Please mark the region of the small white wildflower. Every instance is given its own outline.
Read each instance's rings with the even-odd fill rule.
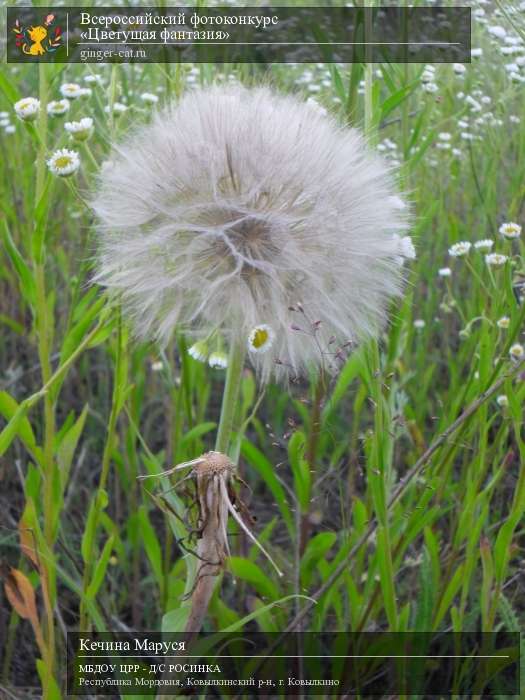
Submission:
[[[97,84],[102,85],[103,81],[102,77],[98,74],[89,74],[84,77],[84,82],[88,83],[89,84]]]
[[[9,124],[4,128],[4,132],[7,134],[10,134],[15,133],[16,129],[14,125],[10,124]]]
[[[128,109],[127,105],[124,104],[119,102],[115,102],[113,105],[113,114],[117,116],[123,113]],[[110,112],[110,107],[111,106],[107,105],[104,110],[105,112],[109,114]]]
[[[65,83],[60,86],[60,92],[62,96],[66,98],[75,99],[82,96],[82,90],[81,86],[75,83]]]
[[[448,132],[440,132],[438,135],[438,139],[440,139],[442,141],[450,141],[452,137],[450,133]]]
[[[512,123],[517,124],[521,123],[521,120],[519,116],[515,115],[510,115],[509,117],[509,121]]]
[[[487,252],[491,250],[494,244],[494,241],[490,239],[481,239],[483,240],[476,241],[474,244],[475,249],[482,251],[487,251]]]
[[[502,394],[502,395],[497,396],[496,400],[497,404],[501,407],[507,407],[509,404],[508,398],[506,395]]]
[[[18,101],[14,105],[14,110],[19,118],[24,121],[33,121],[37,119],[40,107],[40,102],[37,98],[29,97],[28,98],[24,98]]]
[[[452,273],[451,268],[447,267],[439,269],[438,274],[439,276],[447,278],[451,276]]]
[[[418,329],[422,329],[424,328],[426,324],[425,320],[421,319],[417,319],[413,321],[413,324],[414,328]]]
[[[261,324],[254,327],[250,333],[248,339],[248,350],[253,353],[266,353],[271,347],[275,338],[275,334],[272,328],[266,324]]]
[[[154,104],[158,103],[159,99],[160,98],[156,95],[152,93],[145,92],[140,95],[140,98],[144,103],[149,104]]]
[[[78,121],[72,122],[66,122],[64,126],[67,132],[77,141],[85,141],[91,136],[93,129],[93,119],[89,117],[84,117]]]
[[[504,265],[507,260],[508,260],[508,256],[501,254],[496,253],[492,253],[485,256],[485,260],[487,265],[497,267]]]
[[[207,344],[203,341],[197,341],[189,348],[188,353],[192,358],[200,362],[205,362],[207,358],[209,353]]]
[[[462,152],[461,150],[457,148],[453,148],[452,151],[453,156],[459,158],[462,156]]]
[[[522,229],[521,225],[513,222],[508,222],[502,224],[499,229],[499,233],[505,237],[509,239],[515,239],[520,237]]]
[[[438,85],[432,82],[427,82],[422,85],[424,91],[431,94],[436,93],[438,90]]]
[[[4,128],[10,125],[10,121],[9,118],[0,118],[0,127],[3,128]]]
[[[450,256],[455,257],[461,257],[466,255],[470,251],[472,244],[468,241],[461,241],[451,246],[448,251]]]
[[[69,150],[64,148],[65,149],[60,149],[53,153],[51,157],[47,162],[48,167],[53,174],[62,177],[66,177],[75,173],[80,168],[80,160],[77,152]]]
[[[85,87],[81,87],[80,90],[78,97],[89,97],[92,95],[92,91],[91,88]]]
[[[158,372],[162,371],[163,367],[164,366],[162,361],[159,360],[151,363],[151,370],[154,372]]]
[[[50,116],[61,116],[65,114],[69,110],[70,106],[70,102],[65,98],[61,100],[54,100],[49,102],[47,106],[47,111]]]
[[[481,57],[483,53],[483,49],[481,48],[475,48],[471,49],[471,58],[477,58]]]
[[[499,328],[502,329],[508,329],[510,324],[510,318],[506,316],[504,316],[499,319],[498,319],[496,323]]]
[[[503,39],[507,36],[507,32],[506,31],[503,27],[496,25],[495,26],[491,26],[488,28],[488,32],[492,35],[496,37],[496,38]]]
[[[225,369],[228,364],[228,360],[227,356],[224,352],[220,351],[215,351],[210,354],[208,361],[209,366],[216,369]]]
[[[474,138],[473,134],[469,133],[471,132],[463,131],[460,135],[462,139],[468,141],[472,141]]]
[[[468,129],[469,127],[469,122],[465,120],[461,119],[462,120],[458,120],[458,126],[462,129]]]
[[[453,70],[456,75],[462,75],[465,73],[466,69],[465,64],[455,63],[453,65]]]
[[[9,113],[5,111],[0,111],[0,119],[10,118],[9,117]]]
[[[511,346],[509,350],[509,354],[512,359],[521,360],[525,355],[525,348],[520,343],[516,343]]]

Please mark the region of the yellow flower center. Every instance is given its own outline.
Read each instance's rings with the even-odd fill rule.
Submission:
[[[61,169],[69,166],[72,162],[70,157],[68,156],[61,156],[55,160],[55,165],[56,167]]]
[[[268,340],[269,335],[267,330],[260,328],[255,331],[253,337],[252,344],[254,348],[258,349],[264,345]]]

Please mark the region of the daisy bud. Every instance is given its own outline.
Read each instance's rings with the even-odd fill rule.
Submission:
[[[36,120],[38,116],[40,107],[40,102],[37,98],[29,97],[28,98],[24,98],[18,101],[14,105],[14,109],[17,115],[21,120],[30,122]]]

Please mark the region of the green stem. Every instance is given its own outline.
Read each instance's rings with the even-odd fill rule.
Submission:
[[[228,454],[229,450],[235,412],[236,411],[240,388],[243,367],[245,352],[244,342],[234,337],[230,349],[225,386],[223,396],[219,426],[217,434],[215,447],[216,451]]]
[[[53,610],[54,602],[54,583],[55,577],[53,555],[55,510],[53,494],[56,468],[54,459],[55,421],[55,403],[53,393],[47,392],[44,397],[44,456],[43,460],[44,480],[43,508],[44,536],[48,550],[49,560],[41,575],[45,578],[42,587],[45,592],[44,603],[46,614],[46,645],[45,674],[43,680],[43,694],[44,700],[52,695],[52,683],[55,661],[55,634]],[[52,352],[53,320],[48,303],[45,279],[45,247],[34,260],[34,275],[36,291],[36,326],[38,341],[38,350],[42,379],[44,386],[50,381],[52,374],[51,356]],[[45,64],[39,64],[39,90],[40,110],[38,124],[39,146],[36,163],[35,210],[40,203],[45,189],[47,136],[47,111],[48,93],[47,68]]]

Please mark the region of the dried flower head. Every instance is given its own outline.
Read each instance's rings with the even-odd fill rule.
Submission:
[[[272,372],[285,373],[284,363],[275,364],[277,357],[297,371],[321,360],[319,349],[334,335],[343,341],[356,341],[377,333],[384,321],[389,299],[401,291],[402,269],[396,262],[400,246],[393,234],[402,234],[407,229],[407,213],[396,204],[396,191],[384,160],[368,150],[358,130],[340,128],[333,118],[316,111],[296,98],[277,94],[267,88],[247,89],[236,85],[191,91],[176,105],[159,112],[151,125],[140,128],[114,150],[112,165],[102,171],[94,208],[100,223],[97,281],[121,292],[124,306],[134,320],[138,335],[167,341],[176,326],[201,338],[218,329],[228,343],[235,338],[247,338],[256,324],[268,324],[276,332],[272,352],[249,354],[265,381]],[[290,330],[296,316],[290,306],[297,302],[320,323],[314,342]]]

